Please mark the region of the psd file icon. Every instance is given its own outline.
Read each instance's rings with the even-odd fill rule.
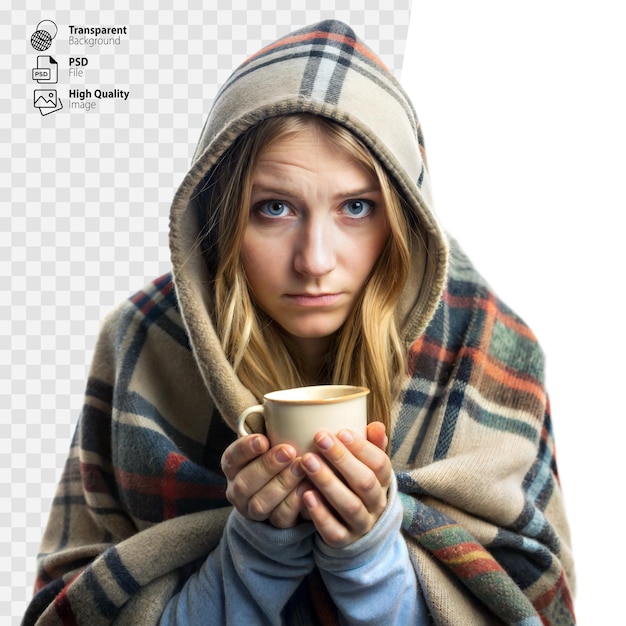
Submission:
[[[38,109],[42,116],[47,115],[61,109],[63,107],[55,89],[36,89],[34,92],[34,107]]]
[[[37,56],[37,67],[32,69],[32,79],[41,84],[53,84],[58,82],[58,65],[56,61],[52,56],[44,55]]]

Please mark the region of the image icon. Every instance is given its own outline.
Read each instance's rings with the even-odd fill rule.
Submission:
[[[37,57],[37,67],[32,69],[32,79],[41,84],[53,84],[58,82],[58,65],[56,61],[52,56],[42,55]]]
[[[42,20],[37,26],[35,31],[31,37],[31,46],[38,51],[44,51],[50,48],[53,39],[55,38],[58,31],[57,25],[52,20]]]
[[[33,103],[35,108],[39,109],[42,116],[47,115],[56,111],[62,109],[62,104],[60,99],[57,95],[57,91],[54,89],[36,89],[34,92],[34,99]]]

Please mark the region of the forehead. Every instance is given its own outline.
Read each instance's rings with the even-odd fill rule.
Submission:
[[[311,171],[328,174],[349,171],[353,174],[375,178],[375,172],[371,160],[355,140],[351,140],[349,135],[339,138],[324,128],[313,125],[308,125],[303,128],[276,138],[260,151],[255,168],[255,175],[280,171],[292,171],[296,173],[300,170],[304,172]]]

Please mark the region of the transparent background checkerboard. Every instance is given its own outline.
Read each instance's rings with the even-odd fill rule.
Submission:
[[[0,374],[0,479],[0,574],[3,591],[0,601],[0,616],[18,624],[32,591],[38,545],[79,412],[89,363],[101,319],[114,305],[169,269],[167,234],[169,203],[186,170],[213,95],[234,67],[261,46],[294,29],[331,16],[349,22],[395,73],[400,74],[412,0],[392,0],[384,10],[373,0],[320,0],[308,2],[220,0],[207,10],[200,0],[185,3],[162,0],[158,10],[143,9],[143,3],[131,0],[129,9],[86,11],[78,0],[26,1],[20,8],[0,9],[1,82],[5,95],[0,101],[0,140],[1,150],[0,249]],[[51,54],[59,64],[58,92],[64,109],[43,117],[33,105],[33,90],[40,87],[30,76],[39,54]],[[119,46],[69,46],[69,25],[128,25],[128,34]],[[99,100],[95,111],[69,110],[68,89],[130,89],[129,100]],[[30,45],[30,38],[40,20],[54,20],[59,30],[48,51],[36,52]],[[68,77],[69,56],[88,57],[84,79]]]

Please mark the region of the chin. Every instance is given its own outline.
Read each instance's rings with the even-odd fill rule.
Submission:
[[[334,326],[329,328],[323,328],[306,330],[295,328],[283,328],[289,335],[296,339],[308,340],[325,339],[335,334],[341,326],[337,327]]]
[[[306,340],[325,339],[335,334],[340,329],[343,324],[344,321],[337,321],[333,323],[313,324],[295,324],[291,323],[281,324],[281,326],[291,337],[298,339]]]
[[[308,314],[294,314],[291,311],[287,312],[281,311],[274,315],[268,314],[283,331],[295,340],[310,341],[327,339],[336,334],[339,329],[343,326],[350,312],[342,311],[309,312]]]

